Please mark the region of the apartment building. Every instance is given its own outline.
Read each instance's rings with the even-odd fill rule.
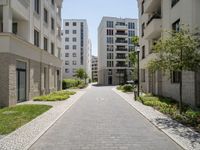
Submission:
[[[63,61],[63,68],[62,66],[63,72],[63,78],[73,78],[75,74],[77,69],[82,68],[86,71],[89,77],[91,78],[91,59],[92,45],[90,39],[89,41],[88,28],[87,21],[84,19],[64,19],[63,24],[63,33],[62,37],[63,45],[62,57]]]
[[[163,31],[171,30],[175,30],[179,29],[181,24],[189,25],[189,28],[193,29],[200,26],[200,16],[199,18],[200,10],[200,0],[138,0],[139,11],[140,41],[140,69],[141,89],[145,92],[172,98],[176,100],[180,100],[179,93],[179,89],[180,77],[177,72],[172,72],[164,73],[158,70],[156,73],[152,73],[148,70],[147,65],[149,61],[156,57],[156,54],[152,53],[152,47],[158,39],[166,37]],[[194,72],[185,71],[183,74],[183,100],[184,102],[193,106],[200,106],[200,73]]]
[[[98,80],[98,57],[96,56],[92,56],[92,81],[93,81],[97,82]]]
[[[132,79],[132,70],[130,61],[128,60],[128,56],[131,51],[134,50],[134,45],[132,45],[131,38],[136,35],[137,35],[137,19],[133,19],[125,18],[125,19],[113,17],[103,17],[99,26],[98,31],[98,83],[104,85],[115,85],[124,83],[128,80]]]
[[[14,105],[19,102],[29,100],[36,96],[44,94],[61,89],[61,68],[62,62],[60,58],[61,46],[61,38],[60,34],[61,24],[61,14],[62,0],[4,0],[0,2],[0,94],[0,106],[7,106]]]

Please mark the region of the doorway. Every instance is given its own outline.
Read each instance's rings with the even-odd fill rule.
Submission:
[[[112,76],[109,76],[108,79],[108,85],[112,85]]]
[[[26,90],[27,92],[26,87],[26,63],[22,62],[17,62],[17,67],[16,72],[17,70],[16,74],[17,72],[17,79],[16,77],[17,81],[17,102],[21,102],[26,101],[26,96],[27,98],[26,94]]]
[[[59,92],[60,88],[60,72],[61,71],[57,70],[57,89]]]

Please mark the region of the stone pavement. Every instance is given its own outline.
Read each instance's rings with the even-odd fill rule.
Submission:
[[[183,149],[179,146],[167,136],[153,125],[137,111],[112,90],[113,87],[92,87],[66,112],[64,114],[50,129],[33,144],[30,150],[180,150]]]
[[[141,102],[134,101],[134,95],[129,93],[124,93],[120,91],[119,91],[115,88],[113,88],[113,92],[114,91],[118,94],[125,100],[133,107],[139,112],[153,124],[162,131],[166,134],[177,143],[187,150],[200,150],[200,134],[185,126],[175,121],[163,114],[152,108],[153,107],[146,106],[140,103]]]
[[[64,101],[54,102],[36,102],[30,101],[22,103],[20,103],[20,105],[27,104],[41,104],[52,105],[53,107],[48,111],[38,117],[30,122],[26,124],[10,134],[1,139],[0,140],[0,150],[19,150],[28,149],[44,132],[48,130],[48,128],[52,126],[64,113],[65,112],[86,92],[84,91],[80,91],[75,94],[76,95],[71,96],[68,100]]]

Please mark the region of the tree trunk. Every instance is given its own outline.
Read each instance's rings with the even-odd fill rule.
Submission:
[[[179,108],[180,113],[181,115],[183,110],[182,106],[183,108],[182,97],[182,70],[180,73],[180,95]]]

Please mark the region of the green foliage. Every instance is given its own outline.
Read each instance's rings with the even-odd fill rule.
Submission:
[[[152,71],[161,70],[180,71],[184,70],[191,71],[195,71],[200,69],[200,55],[199,51],[200,43],[200,37],[197,30],[193,31],[188,30],[190,29],[185,29],[181,28],[179,32],[169,31],[169,32],[164,33],[169,35],[165,37],[167,38],[162,38],[158,41],[156,43],[154,47],[153,48],[153,52],[157,53],[159,57],[154,59],[148,64],[148,68]]]
[[[77,69],[76,72],[75,77],[82,79],[84,79],[85,75],[85,70],[81,68]]]
[[[178,103],[175,101],[171,99],[162,97],[158,97],[150,95],[143,95],[145,96],[140,96],[140,99],[144,105],[150,106],[156,109],[161,112],[170,116],[174,119],[186,125],[192,126],[199,130],[200,128],[200,111],[196,110],[194,110],[188,106],[184,106],[184,110],[182,114],[179,114],[178,111]]]
[[[134,36],[133,38],[132,36],[132,43],[136,46],[140,45],[139,44],[139,37],[138,36]]]
[[[68,99],[70,96],[71,95],[75,94],[75,92],[67,91],[59,91],[57,92],[52,92],[51,94],[40,96],[33,98],[34,101],[60,101]]]
[[[133,86],[130,84],[124,84],[126,85],[121,85],[117,87],[117,89],[122,91],[125,92],[133,92]]]
[[[17,105],[17,106],[2,108],[4,109],[0,109],[0,133],[1,135],[6,134],[8,134],[20,127],[27,123],[38,116],[50,109],[53,106],[43,105]]]
[[[82,84],[83,81],[76,79],[65,79],[62,81],[63,89],[66,89],[78,87],[81,83]]]

